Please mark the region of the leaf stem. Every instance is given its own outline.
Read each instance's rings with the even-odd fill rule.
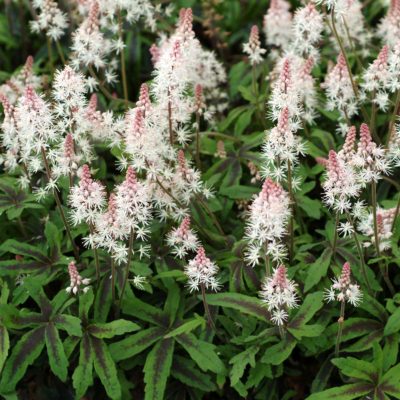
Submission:
[[[128,257],[127,262],[125,268],[125,274],[118,305],[118,309],[117,314],[118,316],[120,311],[122,304],[124,294],[129,276],[130,264],[131,264],[133,247],[134,239],[134,233],[132,229],[131,228],[129,239],[128,253]]]
[[[338,357],[340,349],[340,345],[342,336],[343,328],[345,313],[345,301],[341,301],[341,305],[340,316],[338,320],[338,331],[336,340],[335,351],[335,357]]]
[[[292,178],[292,168],[291,163],[288,159],[287,164],[287,173],[288,171],[287,181],[289,196],[291,203],[291,215],[289,221],[289,260],[290,264],[292,263],[294,254],[294,228],[293,217],[295,201],[293,193]]]
[[[355,242],[358,254],[360,259],[361,269],[362,274],[366,283],[368,289],[371,294],[372,290],[370,286],[366,271],[366,268],[363,255],[362,248],[357,236],[354,221],[349,213],[346,214],[348,220],[352,227],[352,235]]]
[[[96,272],[96,279],[98,284],[99,284],[100,274],[100,270],[99,259],[97,249],[96,247],[93,247],[93,251],[94,255]],[[94,227],[92,223],[89,223],[89,229],[92,236],[94,235],[94,231],[95,231]]]
[[[55,40],[57,51],[61,60],[64,65],[66,64],[66,60],[62,49],[61,45],[58,40]]]
[[[200,286],[201,287],[202,299],[205,312],[207,316],[207,321],[210,327],[214,330],[216,330],[211,314],[208,304],[206,300],[205,290],[205,286],[204,283],[201,283]]]
[[[128,98],[128,93],[127,78],[126,71],[125,58],[125,54],[124,49],[121,49],[120,53],[121,71],[123,88],[123,92],[125,104],[125,106],[127,109],[129,105]],[[123,44],[123,23],[121,15],[121,10],[118,10],[118,33],[119,39]]]

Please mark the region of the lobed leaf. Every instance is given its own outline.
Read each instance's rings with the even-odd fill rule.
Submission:
[[[47,352],[49,360],[50,367],[52,371],[61,381],[65,382],[67,378],[68,361],[64,351],[64,348],[59,336],[59,332],[53,323],[49,323],[46,327],[45,332],[45,340]]]
[[[175,342],[172,338],[161,340],[156,344],[147,356],[143,371],[144,371],[145,393],[145,400],[164,400],[164,394],[168,378],[170,374]]]

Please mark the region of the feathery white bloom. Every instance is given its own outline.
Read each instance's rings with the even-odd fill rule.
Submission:
[[[314,59],[318,59],[318,51],[317,46],[321,39],[322,32],[324,28],[323,21],[323,17],[317,10],[314,4],[310,1],[306,6],[299,9],[295,12],[292,25],[293,35],[291,43],[291,47],[296,54],[305,58],[313,57]]]
[[[357,175],[353,168],[343,157],[339,157],[332,149],[329,153],[329,157],[327,165],[327,169],[326,178],[323,184],[324,192],[324,201],[329,207],[333,207],[336,211],[342,213],[350,210],[351,206],[351,200],[359,196],[361,188],[360,183],[359,185]]]
[[[378,234],[379,248],[381,252],[390,249],[391,247],[392,227],[394,218],[396,214],[396,208],[389,209],[385,210],[378,207],[376,215],[377,217],[377,226]],[[359,222],[358,228],[362,233],[370,238],[370,242],[366,242],[364,245],[367,247],[370,245],[375,243],[374,225],[373,218],[373,213],[368,213],[361,217]]]
[[[288,317],[288,310],[298,307],[298,297],[296,291],[297,284],[293,281],[288,279],[286,267],[284,265],[280,265],[274,272],[272,277],[266,277],[259,294],[262,300],[266,305],[271,314],[271,321],[278,326],[282,326],[286,321]]]
[[[325,299],[329,302],[333,301],[346,302],[351,304],[356,307],[360,304],[362,297],[362,293],[359,287],[359,285],[351,283],[351,270],[350,265],[347,261],[343,266],[341,276],[332,280],[333,282],[332,286],[328,289],[326,289]]]
[[[380,146],[373,142],[368,126],[364,122],[360,128],[360,140],[358,145],[357,152],[354,157],[354,164],[357,169],[359,181],[363,186],[373,181],[377,182],[381,177],[382,174],[389,174],[391,167],[390,159],[386,155],[385,150]]]
[[[261,47],[259,36],[259,32],[258,28],[255,24],[251,30],[250,36],[248,42],[243,44],[243,50],[249,57],[250,62],[253,66],[258,64],[263,61],[263,55],[267,51]]]
[[[105,190],[102,184],[92,179],[89,167],[85,163],[80,172],[80,179],[79,184],[72,187],[70,192],[69,201],[71,208],[71,216],[74,225],[84,222],[91,224],[94,223],[105,203]]]
[[[197,254],[194,259],[190,260],[188,264],[185,268],[185,273],[188,278],[188,285],[191,292],[200,290],[203,285],[205,289],[209,288],[215,291],[218,290],[220,285],[217,278],[214,276],[218,273],[218,268],[216,264],[211,261],[206,255],[203,247],[198,247]]]
[[[62,35],[63,37],[64,32],[68,26],[67,18],[66,14],[61,11],[58,7],[57,3],[52,0],[33,0],[33,7],[39,10],[36,20],[30,22],[32,31],[37,32],[44,31],[48,37],[54,40],[58,40]]]
[[[321,87],[325,89],[326,95],[328,100],[327,105],[328,110],[333,110],[337,109],[341,114],[343,118],[347,117],[349,118],[357,113],[357,101],[353,89],[350,76],[347,68],[345,59],[342,53],[340,53],[338,58],[337,63],[331,71],[327,73],[325,80]]]
[[[398,42],[400,35],[400,0],[391,0],[389,10],[385,16],[380,22],[378,27],[377,32],[384,42],[390,46],[394,46]]]
[[[199,245],[199,240],[195,232],[191,229],[190,224],[190,217],[185,217],[182,222],[178,228],[174,228],[168,233],[167,238],[167,243],[173,250],[173,252],[177,257],[182,258],[187,255],[188,251],[195,251]]]
[[[255,198],[249,209],[249,214],[246,226],[246,239],[248,242],[248,246],[246,250],[246,261],[253,266],[258,264],[261,256],[265,253],[270,256],[275,260],[281,260],[285,253],[281,240],[287,231],[287,224],[291,214],[290,210],[288,194],[284,191],[280,185],[267,178],[264,183],[262,190],[259,195]]]
[[[269,9],[264,17],[264,21],[263,25],[266,38],[266,42],[267,46],[272,46],[279,47],[283,49],[288,45],[293,33],[290,28],[292,21],[292,15],[289,10],[291,5],[285,0],[271,0]]]

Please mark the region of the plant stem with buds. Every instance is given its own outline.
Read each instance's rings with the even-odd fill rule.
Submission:
[[[289,258],[291,264],[293,260],[294,250],[294,228],[293,217],[295,201],[293,193],[292,178],[292,168],[291,163],[288,159],[287,164],[287,173],[288,171],[287,181],[289,196],[291,203],[291,207],[292,211],[289,222]]]

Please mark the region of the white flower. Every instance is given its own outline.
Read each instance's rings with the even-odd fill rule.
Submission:
[[[341,276],[332,280],[333,284],[329,289],[326,289],[325,298],[328,302],[335,301],[345,302],[346,301],[354,306],[358,306],[360,304],[362,297],[362,293],[359,287],[359,285],[351,283],[351,270],[350,265],[347,261],[343,266]]]
[[[200,290],[202,286],[206,289],[210,288],[216,292],[219,288],[219,284],[218,279],[214,276],[218,273],[218,268],[216,264],[211,261],[206,255],[203,247],[199,247],[195,258],[189,261],[188,265],[185,268],[185,273],[188,278],[188,285],[191,292]]]
[[[272,277],[266,277],[260,292],[260,296],[262,300],[266,305],[271,313],[271,321],[278,325],[283,325],[288,317],[288,310],[298,307],[298,299],[296,289],[297,284],[287,278],[287,271],[285,266],[281,264],[274,272]]]

